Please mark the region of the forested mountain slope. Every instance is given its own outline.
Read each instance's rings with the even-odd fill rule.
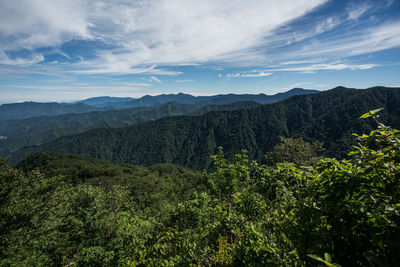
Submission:
[[[255,107],[261,105],[255,102],[238,102],[227,105],[212,105],[204,106],[201,104],[184,104],[175,102],[172,102],[154,107],[141,107],[119,110],[114,110],[76,114],[67,114],[56,116],[44,116],[26,119],[0,121],[0,135],[6,137],[0,140],[0,156],[5,156],[11,152],[26,146],[34,145],[38,145],[49,142],[61,136],[76,134],[84,132],[91,128],[108,127],[123,127],[132,125],[136,123],[158,119],[166,116],[192,114],[200,115],[212,110],[232,110]]]
[[[344,157],[354,139],[350,136],[352,132],[361,133],[372,129],[372,124],[358,119],[360,115],[370,110],[381,107],[385,108],[381,113],[382,121],[394,127],[399,127],[400,105],[400,88],[391,88],[377,87],[364,90],[350,89],[339,87],[319,94],[296,96],[275,104],[261,106],[257,108],[232,111],[218,111],[210,112],[201,116],[185,116],[169,117],[154,121],[134,125],[130,127],[115,129],[108,128],[92,129],[82,134],[59,138],[50,143],[35,147],[25,148],[12,155],[13,163],[34,152],[54,150],[82,154],[109,161],[148,165],[165,162],[169,162],[190,167],[196,169],[208,168],[210,164],[209,155],[214,154],[218,146],[222,146],[228,156],[238,152],[242,149],[248,149],[250,158],[261,159],[265,153],[278,143],[280,136],[301,137],[309,141],[317,140],[324,141],[327,155],[339,157]]]

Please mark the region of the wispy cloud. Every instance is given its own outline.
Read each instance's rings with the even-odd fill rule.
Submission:
[[[261,71],[261,72],[254,70],[250,72],[238,73],[228,74],[225,76],[232,78],[242,77],[247,78],[264,77],[269,76],[273,73],[269,72],[265,72]]]
[[[44,60],[44,58],[43,54],[39,53],[34,54],[32,55],[28,58],[20,58],[22,57],[11,58],[3,51],[0,50],[0,64],[8,65],[12,65],[27,66],[35,64],[40,62]]]
[[[44,76],[49,76],[61,78],[64,79],[69,77],[64,73],[60,71],[55,68],[49,68],[46,66],[25,66],[23,63],[22,65],[2,64],[0,62],[0,77],[9,79],[12,78],[19,78],[23,79],[29,77],[33,75]]]
[[[320,34],[324,32],[328,31],[334,28],[340,24],[342,22],[337,18],[333,17],[329,17],[329,18],[323,20],[319,23],[317,25],[315,28],[315,34]]]
[[[348,19],[352,20],[356,20],[360,17],[370,9],[372,8],[372,4],[371,4],[367,2],[355,2],[357,3],[352,2],[347,6],[346,10],[348,14]]]
[[[175,80],[174,83],[183,83],[194,82],[194,80],[190,79],[183,79],[181,80]]]
[[[162,81],[156,77],[155,76],[151,76],[150,78],[153,82],[154,81],[158,83],[162,83]]]
[[[293,66],[289,66],[280,68],[270,69],[267,71],[286,71],[305,72],[313,72],[323,70],[361,70],[370,69],[375,67],[379,65],[375,64],[357,64],[337,63],[326,63],[322,64],[301,65]]]
[[[324,61],[329,60],[345,59],[352,56],[369,54],[370,53],[386,50],[391,48],[400,47],[400,21],[390,21],[385,23],[371,26],[367,28],[359,29],[351,31],[351,34],[333,35],[323,38],[312,38],[299,44],[288,47],[280,53],[271,54],[270,57],[273,62],[279,62],[294,61],[309,61],[310,57],[313,60],[319,58]]]
[[[337,62],[331,63],[324,63],[310,64],[306,61],[294,61],[290,62],[285,62],[282,65],[268,68],[259,71],[255,70],[238,73],[233,73],[225,75],[230,78],[234,78],[243,77],[247,78],[258,77],[264,77],[269,76],[276,72],[292,72],[309,73],[313,73],[317,71],[326,71],[349,70],[364,70],[373,68],[379,66],[376,64],[353,64]],[[222,78],[222,75],[218,76]]]
[[[153,65],[148,67],[139,67],[135,68],[130,66],[130,64],[117,61],[107,63],[97,64],[97,60],[93,61],[87,61],[74,64],[74,69],[69,72],[86,75],[99,74],[112,74],[116,75],[127,74],[150,74],[165,75],[169,75],[173,76],[183,74],[179,71],[170,70],[165,68],[157,68],[157,65]]]

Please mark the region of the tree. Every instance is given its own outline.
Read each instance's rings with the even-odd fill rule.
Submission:
[[[323,144],[317,141],[310,143],[306,142],[301,138],[289,138],[281,137],[281,143],[275,146],[272,151],[266,153],[265,158],[266,164],[272,166],[278,163],[286,162],[293,163],[299,166],[312,166],[316,164],[322,157],[320,155],[323,150]]]

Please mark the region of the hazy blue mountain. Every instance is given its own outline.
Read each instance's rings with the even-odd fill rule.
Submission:
[[[174,94],[165,94],[154,96],[147,95],[135,100],[127,102],[119,103],[119,107],[129,107],[150,106],[154,106],[170,102],[178,102],[188,104],[195,104],[212,105],[210,104],[219,105],[223,105],[230,104],[236,102],[253,101],[262,104],[273,103],[278,102],[287,98],[296,95],[311,94],[320,93],[316,90],[310,90],[298,88],[295,88],[286,92],[273,95],[259,94],[231,94],[208,96],[194,96],[187,94],[182,93]]]
[[[81,113],[99,110],[99,109],[93,106],[88,105],[81,103],[77,104],[57,103],[48,103],[26,102],[21,103],[17,103],[7,104],[0,105],[0,120],[4,120],[17,119],[27,118],[39,116],[50,116],[63,114],[70,113]]]
[[[165,94],[154,96],[147,95],[137,99],[127,97],[127,98],[112,97],[106,96],[91,98],[79,101],[75,103],[44,103],[30,102],[7,104],[0,105],[0,120],[20,119],[41,116],[51,116],[72,113],[81,113],[95,111],[103,111],[113,109],[122,109],[140,107],[152,107],[172,102],[176,102],[186,104],[217,105],[224,105],[237,102],[252,101],[262,104],[273,103],[280,101],[294,95],[311,94],[317,93],[320,91],[296,88],[286,92],[273,95],[257,94],[243,94],[239,95],[233,94],[209,96],[194,96],[182,93],[176,94]]]
[[[207,168],[211,161],[208,156],[215,153],[218,146],[223,146],[228,156],[238,152],[242,149],[247,149],[251,158],[262,159],[263,155],[279,142],[280,136],[291,137],[302,137],[308,141],[323,140],[327,155],[332,156],[343,157],[345,152],[355,144],[352,133],[363,133],[375,128],[374,122],[370,120],[360,120],[359,116],[370,110],[382,107],[386,108],[380,114],[383,121],[397,129],[400,125],[400,88],[393,88],[377,87],[364,90],[350,89],[340,87],[317,94],[295,96],[278,103],[264,105],[250,109],[244,109],[232,111],[212,111],[200,116],[183,116],[167,117],[159,120],[136,124],[126,128],[104,128],[92,129],[82,134],[62,137],[41,146],[26,148],[16,152],[12,157],[14,162],[36,152],[45,151],[58,151],[81,154],[109,161],[148,165],[165,162],[169,162],[197,169]]]
[[[81,103],[94,106],[101,107],[114,106],[118,106],[118,104],[135,100],[135,98],[127,97],[115,97],[105,96],[101,96],[99,97],[94,97],[74,102],[77,103]]]

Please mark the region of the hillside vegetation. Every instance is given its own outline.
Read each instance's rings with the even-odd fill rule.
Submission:
[[[185,115],[189,114],[198,115],[214,110],[232,110],[255,107],[261,105],[255,102],[238,102],[227,105],[210,105],[204,106],[200,104],[183,104],[175,102],[169,103],[154,107],[142,107],[127,109],[75,114],[67,114],[56,116],[44,116],[27,119],[0,121],[0,134],[8,138],[0,141],[0,156],[5,156],[14,151],[26,146],[37,145],[49,142],[59,137],[81,133],[93,128],[110,127],[126,127],[141,122],[155,120],[164,117],[176,115]]]
[[[125,165],[121,166],[79,156],[56,153],[37,154],[20,163],[21,170],[7,166],[6,159],[0,159],[0,265],[45,266],[292,266],[394,266],[399,262],[400,218],[400,132],[384,125],[375,110],[361,116],[379,126],[368,134],[357,136],[358,144],[350,154],[350,160],[322,159],[314,166],[301,166],[291,163],[279,163],[272,166],[249,160],[246,150],[234,156],[232,161],[227,159],[221,148],[212,158],[214,171],[200,174],[169,165],[160,165],[147,168]],[[282,146],[292,146],[291,142],[299,142],[295,147],[316,147],[295,140],[283,140]],[[271,152],[277,156],[283,151],[278,147]],[[306,153],[313,156],[318,149]],[[162,188],[175,195],[164,193]],[[367,95],[375,95],[371,89]]]
[[[62,181],[75,186],[83,184],[103,187],[106,191],[112,190],[113,186],[123,186],[129,190],[136,207],[145,212],[152,214],[157,213],[165,207],[165,205],[189,199],[192,195],[194,191],[204,190],[204,186],[200,178],[200,173],[170,164],[162,164],[154,165],[148,168],[144,167],[129,165],[118,165],[83,156],[56,152],[46,152],[33,155],[25,159],[16,166],[25,172],[29,172],[34,170],[38,171],[46,177],[63,176]]]

